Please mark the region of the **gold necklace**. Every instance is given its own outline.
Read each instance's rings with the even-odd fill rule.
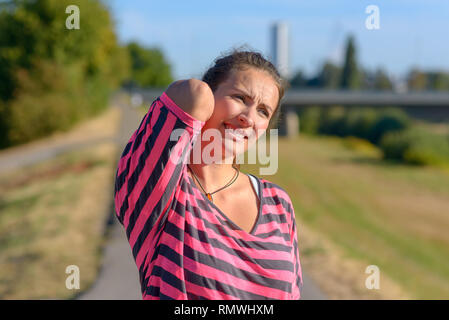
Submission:
[[[210,193],[206,192],[199,181],[198,177],[196,175],[190,167],[189,165],[186,166],[189,168],[193,175],[196,180],[203,191],[211,202],[213,202],[212,194],[213,194],[224,189],[229,186],[236,181],[237,178],[239,174],[239,170],[235,167],[233,165],[233,167],[236,171],[236,173],[231,181],[227,183],[224,187],[220,188],[219,189],[215,191]]]

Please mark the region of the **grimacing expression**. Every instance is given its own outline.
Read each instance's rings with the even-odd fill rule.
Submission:
[[[231,71],[226,81],[222,82],[216,89],[214,93],[215,103],[214,111],[211,117],[204,125],[203,130],[210,129],[217,129],[221,132],[223,139],[230,136],[225,134],[225,130],[245,136],[244,140],[234,138],[234,144],[244,144],[239,146],[244,153],[251,144],[255,142],[267,130],[271,118],[277,107],[279,98],[279,92],[275,81],[268,72],[249,67],[244,70],[235,70]]]

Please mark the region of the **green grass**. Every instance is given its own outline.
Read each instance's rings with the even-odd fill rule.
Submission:
[[[65,154],[39,164],[0,176],[0,299],[65,299],[74,297],[79,291],[68,290],[65,286],[66,273],[64,268],[73,264],[79,266],[81,277],[81,290],[86,290],[94,280],[98,271],[100,261],[99,250],[104,240],[102,232],[106,218],[114,169],[115,147],[105,144]]]
[[[339,138],[310,136],[303,135],[296,140],[279,139],[279,168],[276,175],[265,177],[286,189],[292,200],[298,220],[311,228],[340,247],[348,257],[379,266],[381,272],[397,282],[411,297],[421,299],[449,299],[449,175],[436,168],[411,166],[383,161],[380,153],[366,146],[354,147],[358,142]],[[242,166],[242,170],[257,174],[256,167]]]

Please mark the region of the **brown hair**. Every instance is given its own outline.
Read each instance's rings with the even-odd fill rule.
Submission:
[[[221,83],[227,80],[232,71],[237,70],[245,70],[251,67],[260,70],[267,72],[274,80],[278,89],[279,97],[278,103],[269,123],[267,130],[277,127],[280,116],[281,102],[288,84],[280,75],[275,66],[260,53],[254,50],[245,50],[243,47],[231,49],[230,53],[227,53],[215,59],[213,64],[205,73],[201,79],[208,84],[213,92],[216,90]],[[237,168],[241,168],[239,164]]]
[[[216,58],[213,64],[205,73],[201,79],[208,84],[213,92],[214,92],[222,82],[226,81],[232,71],[237,70],[245,70],[251,67],[265,71],[273,78],[277,86],[279,94],[279,100],[276,109],[271,118],[268,129],[271,129],[278,125],[281,102],[288,84],[280,75],[275,66],[260,53],[254,50],[243,50],[239,48],[235,48],[229,53]]]

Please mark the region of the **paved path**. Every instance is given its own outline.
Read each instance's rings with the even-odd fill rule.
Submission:
[[[109,127],[104,131],[100,130],[92,134],[86,135],[80,131],[86,129],[92,131],[92,128],[81,123],[81,127],[77,126],[71,131],[66,134],[61,132],[42,139],[39,139],[25,144],[6,149],[0,150],[0,174],[6,172],[35,164],[55,157],[61,154],[82,149],[91,146],[107,142],[112,142],[117,143],[118,136],[116,132]],[[113,103],[111,108],[117,108]]]
[[[105,142],[114,142],[117,140],[112,137],[102,137],[100,138],[92,139],[88,141],[75,142],[67,144],[62,141],[57,144],[51,146],[35,147],[29,149],[25,148],[0,156],[0,173],[31,165],[53,158],[57,155]]]
[[[113,221],[108,232],[108,237],[107,244],[103,253],[103,264],[98,277],[94,285],[85,293],[78,297],[79,300],[141,300],[140,287],[137,268],[135,263],[123,228],[114,216]]]
[[[301,299],[304,300],[325,300],[329,299],[327,297],[315,283],[312,279],[308,277],[306,272],[303,271],[303,287],[301,293]]]
[[[94,285],[86,292],[77,298],[81,300],[95,300],[99,299],[106,300],[139,300],[142,298],[141,293],[138,272],[123,226],[119,223],[115,216],[113,203],[111,203],[111,224],[107,233],[107,243],[104,249],[103,264],[98,277]],[[122,121],[117,141],[120,143],[117,161],[117,165],[120,156],[129,139],[137,128],[143,116],[136,110],[129,107],[123,103],[119,103],[122,113]]]
[[[114,215],[112,218],[113,222],[108,233],[108,241],[104,252],[103,265],[96,283],[84,294],[79,297],[79,299],[124,299],[128,300],[137,299],[141,299],[137,268],[134,262],[128,242],[124,230]],[[129,139],[141,121],[143,116],[134,109],[123,104],[120,105],[123,113],[123,120],[120,132],[120,155]],[[305,274],[303,274],[303,282],[302,299],[307,300],[316,300],[327,299],[326,297],[310,278]]]

